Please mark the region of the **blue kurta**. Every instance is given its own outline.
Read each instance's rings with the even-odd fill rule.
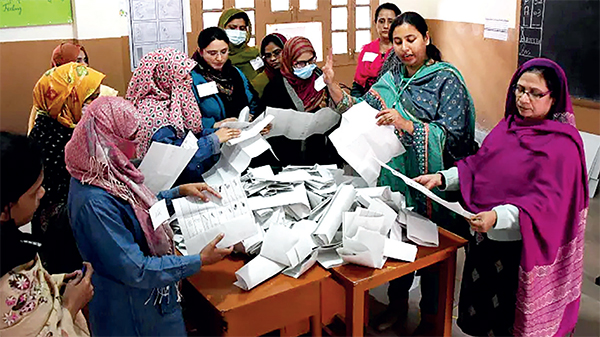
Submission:
[[[89,261],[95,270],[92,278],[95,294],[89,305],[89,319],[93,336],[186,336],[185,328],[180,305],[177,301],[176,282],[200,271],[201,260],[199,255],[187,256],[177,256],[173,255],[158,257],[150,256],[147,243],[141,227],[129,203],[110,194],[103,189],[89,185],[84,185],[74,178],[71,181],[68,202],[68,209],[74,236],[84,261]],[[158,197],[169,200],[179,196],[177,188],[160,193]],[[168,295],[158,301],[157,289],[168,287]]]

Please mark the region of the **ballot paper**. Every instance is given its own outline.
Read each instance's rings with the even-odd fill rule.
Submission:
[[[260,116],[257,118],[246,127],[242,129],[239,138],[234,138],[226,142],[229,145],[235,145],[245,141],[259,135],[262,130],[272,121],[274,117],[269,115],[265,116]]]
[[[267,196],[257,196],[248,198],[248,205],[251,210],[255,210],[280,206],[296,204],[301,205],[299,210],[302,210],[306,217],[310,212],[310,205],[304,184],[299,183],[293,186],[292,190],[288,192],[282,192]]]
[[[305,234],[280,225],[270,227],[266,233],[261,250],[260,255],[278,263],[283,264],[289,267],[295,267],[311,254],[313,250],[316,246],[312,240],[309,233]]]
[[[241,110],[239,115],[236,121],[221,122],[220,127],[221,128],[242,129],[247,128],[251,124],[249,121],[249,108],[246,106]]]
[[[252,159],[258,156],[270,148],[270,145],[259,135],[234,145],[224,144],[221,148],[221,155],[218,162],[209,170],[203,174],[204,181],[210,185],[220,185],[232,179],[239,178],[240,174],[246,170]]]
[[[290,109],[283,109],[266,107],[265,115],[273,117],[272,128],[266,138],[277,136],[284,136],[290,139],[297,140],[302,140],[314,134],[324,134],[338,123],[341,115],[329,108],[323,108],[314,113],[302,112]]]
[[[357,188],[357,196],[361,197],[361,201],[365,202],[366,200],[362,198],[366,196],[371,198],[375,198],[380,200],[384,202],[389,206],[395,211],[397,212],[405,206],[405,198],[400,192],[392,191],[389,186],[380,186],[378,187]],[[370,206],[367,204],[362,204],[367,208]]]
[[[152,142],[150,147],[143,159],[139,167],[145,178],[144,183],[154,194],[171,188],[181,173],[195,154],[198,148],[197,144],[197,140],[190,131],[181,147],[157,142]],[[192,144],[191,146],[186,144]]]
[[[342,222],[342,217],[343,213],[349,210],[355,199],[356,191],[354,187],[350,185],[340,185],[325,213],[319,222],[319,225],[313,234],[315,238],[321,246],[331,243],[334,236]]]
[[[344,262],[357,264],[373,268],[381,269],[384,265],[386,261],[386,257],[384,257],[385,236],[376,231],[369,230],[363,227],[359,227],[355,235],[350,238],[344,238],[344,242],[343,247],[338,249],[337,251],[344,261]]]
[[[238,270],[235,274],[237,281],[233,284],[245,290],[250,290],[263,282],[276,275],[286,268],[285,265],[275,262],[261,255],[258,255],[248,263]]]
[[[412,241],[421,246],[436,247],[439,245],[439,232],[436,224],[429,219],[415,212],[403,209],[405,210],[401,210],[404,216],[399,216],[398,220],[402,222],[406,225],[407,233],[407,238]]]
[[[338,245],[330,247],[323,247],[317,248],[317,261],[323,268],[328,269],[344,264],[344,260],[340,256],[337,251]]]
[[[449,202],[441,198],[422,185],[418,183],[399,172],[390,167],[386,164],[378,159],[375,159],[381,166],[388,170],[392,172],[392,174],[402,179],[405,184],[415,189],[424,194],[431,199],[450,210],[466,218],[470,218],[474,216],[474,214],[465,210],[458,202]]]
[[[394,132],[395,128],[392,126],[380,126],[376,125],[376,116],[378,111],[370,106],[366,102],[362,102],[355,105],[343,114],[341,124],[329,137],[341,157],[367,182],[368,186],[375,186],[380,173],[381,167],[373,158],[376,158],[383,162],[387,162],[393,158],[405,152],[405,150]]]
[[[209,194],[211,201],[205,202],[200,199],[190,197],[174,199],[173,204],[175,211],[189,254],[197,254],[211,241],[221,233],[225,236],[216,246],[222,248],[231,246],[258,233],[253,214],[248,205],[247,199],[241,183],[237,178],[227,183],[217,186],[212,186],[222,195],[221,200]]]
[[[282,272],[283,274],[297,279],[298,278],[312,267],[317,261],[318,251],[314,250],[307,258],[295,267],[289,267]]]

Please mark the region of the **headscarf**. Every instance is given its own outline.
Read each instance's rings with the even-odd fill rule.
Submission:
[[[89,67],[73,62],[48,70],[38,81],[33,89],[33,104],[35,109],[39,112],[46,114],[59,122],[63,125],[70,128],[74,128],[81,118],[83,103],[97,90],[105,76],[105,75]]]
[[[252,24],[244,10],[233,8],[229,9],[224,11],[220,17],[218,27],[225,29],[225,26],[230,22],[232,17],[237,14],[242,13],[245,15],[245,19],[247,23],[247,35],[246,39],[242,44],[238,45],[229,44],[229,58],[235,67],[248,62],[259,57],[259,52],[257,48],[248,46],[248,42],[250,41],[252,29]],[[248,79],[251,80],[250,76],[247,75]],[[245,73],[244,69],[241,70]]]
[[[287,38],[283,35],[278,33],[273,33],[268,35],[262,40],[261,44],[261,48],[260,53],[264,56],[266,48],[268,44],[273,43],[279,47],[283,49],[286,42],[287,42]],[[264,72],[267,76],[270,81],[278,74],[279,74],[279,70],[274,68],[270,66],[268,62],[265,62],[265,68]]]
[[[56,67],[70,62],[76,62],[80,52],[84,51],[87,60],[87,54],[82,46],[69,42],[63,42],[54,49],[52,53],[51,59],[51,63],[52,67]]]
[[[143,231],[152,255],[159,256],[173,253],[172,247],[172,231],[166,223],[154,230],[148,211],[157,200],[151,191],[143,184],[144,176],[132,163],[129,156],[133,155],[137,143],[132,139],[140,126],[141,120],[134,107],[130,102],[118,97],[100,97],[90,105],[68,144],[65,150],[65,160],[69,173],[84,184],[89,184],[102,188],[112,195],[128,202],[132,207]]]
[[[325,99],[325,89],[317,92],[314,87],[314,84],[318,76],[315,72],[307,79],[301,79],[294,74],[293,64],[304,52],[310,52],[316,55],[316,53],[311,43],[306,37],[296,36],[287,41],[284,46],[282,53],[281,66],[280,70],[282,75],[284,76],[293,88],[300,99],[304,103],[305,111],[311,111],[320,106],[321,102]]]
[[[197,64],[183,53],[171,48],[164,48],[148,53],[142,58],[129,83],[126,98],[134,104],[142,118],[138,135],[139,142],[137,150],[137,157],[142,158],[146,153],[150,145],[152,137],[156,131],[165,126],[173,126],[182,137],[185,131],[189,130],[196,134],[202,130],[201,112],[192,90],[193,81],[190,72]]]
[[[514,332],[516,336],[563,336],[572,331],[577,321],[581,291],[583,264],[584,234],[589,201],[584,149],[580,134],[574,126],[574,118],[565,73],[556,62],[545,59],[534,59],[523,64],[513,76],[508,90],[505,117],[486,138],[477,154],[458,162],[461,192],[467,209],[476,213],[489,210],[497,205],[511,204],[519,208],[519,222],[523,243],[519,270]],[[517,111],[514,86],[525,71],[532,66],[545,67],[555,72],[560,82],[560,92],[554,92],[555,101],[553,111],[545,120],[533,121],[522,118]]]
[[[379,38],[364,46],[359,56],[357,67],[354,79],[354,81],[367,90],[375,83],[377,79],[386,57],[380,53]],[[368,52],[377,54],[377,57],[371,62],[363,61],[363,55]]]

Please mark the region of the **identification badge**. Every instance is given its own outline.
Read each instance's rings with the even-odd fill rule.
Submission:
[[[324,81],[324,76],[322,75],[316,79],[314,85],[314,87],[317,92],[322,90],[326,85]]]
[[[365,52],[363,55],[362,61],[365,62],[372,62],[376,60],[378,56],[378,54],[377,53],[369,52]]]
[[[162,199],[154,204],[149,210],[150,216],[153,226],[155,230],[166,221],[169,219],[169,213],[167,208],[165,199]]]
[[[261,57],[258,57],[253,60],[250,60],[250,63],[255,71],[263,67],[264,65],[264,63]]]
[[[197,85],[197,89],[199,97],[204,97],[216,94],[218,93],[218,89],[216,83],[217,82],[212,81],[210,82],[209,82]]]

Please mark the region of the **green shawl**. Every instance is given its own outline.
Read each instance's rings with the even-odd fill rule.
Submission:
[[[250,61],[259,57],[259,52],[257,48],[248,46],[251,34],[247,33],[245,42],[237,46],[230,43],[229,46],[229,58],[234,66],[241,70],[250,82],[259,73],[254,69],[250,63]],[[239,13],[245,13],[243,10],[234,8],[223,11],[218,24],[220,28],[225,29],[225,26],[231,21],[231,17]],[[252,32],[252,23],[248,19],[247,32]]]

